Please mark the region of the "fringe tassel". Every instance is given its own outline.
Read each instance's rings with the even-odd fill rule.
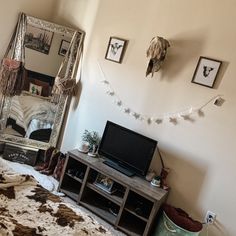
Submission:
[[[13,59],[5,58],[4,58],[1,65],[0,72],[0,91],[1,91],[3,95],[11,96],[20,94],[22,90],[24,81],[25,71],[24,67],[22,62]]]
[[[76,83],[75,79],[62,78],[58,76],[57,76],[55,80],[55,81],[52,93],[55,98],[54,101],[58,100],[59,96],[58,95],[62,94],[69,95],[73,94]]]

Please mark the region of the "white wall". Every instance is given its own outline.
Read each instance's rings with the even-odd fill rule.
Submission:
[[[23,12],[27,14],[47,20],[51,20],[53,17],[56,1],[57,0],[43,0],[39,1],[23,0],[10,0],[6,1],[1,1],[0,6],[0,28],[1,32],[0,43],[0,58],[2,58],[5,52],[10,39],[12,33],[17,22],[18,16],[20,12]]]
[[[234,48],[236,40],[235,16],[236,4],[233,0],[218,1],[214,0],[177,0],[148,0],[121,0],[117,1],[101,0],[99,5],[93,12],[96,17],[94,25],[80,19],[81,15],[86,16],[82,10],[87,9],[78,7],[86,3],[82,0],[78,2],[70,1],[68,9],[64,1],[60,0],[64,10],[71,13],[66,19],[92,33],[89,42],[85,56],[82,74],[82,93],[76,104],[72,104],[73,113],[68,122],[63,144],[63,150],[67,150],[78,146],[84,129],[95,130],[102,134],[105,123],[108,119],[156,139],[163,154],[165,163],[171,170],[168,180],[171,190],[168,202],[176,206],[183,208],[195,218],[201,221],[207,210],[211,210],[217,214],[217,224],[209,229],[211,235],[236,235],[236,230],[234,213],[236,209],[236,191],[234,187],[236,161],[234,148],[236,144],[235,134],[236,128],[235,88],[236,84],[236,56]],[[175,112],[192,105],[197,106],[203,104],[214,95],[223,94],[226,101],[222,107],[217,107],[211,104],[204,108],[205,117],[194,116],[195,122],[180,121],[176,126],[166,122],[160,125],[149,125],[143,122],[137,121],[121,112],[106,95],[100,81],[103,79],[96,62],[99,61],[108,79],[117,93],[128,106],[141,113],[150,115],[158,115],[167,112]],[[162,36],[170,41],[171,45],[164,68],[151,79],[144,76],[147,63],[145,52],[152,37],[157,35]],[[192,76],[199,56],[205,56],[221,60],[224,62],[215,87],[212,89],[191,83]],[[122,64],[113,63],[104,59],[108,41],[110,36],[118,36],[129,40],[128,47]],[[158,169],[158,162],[154,161],[153,166]]]

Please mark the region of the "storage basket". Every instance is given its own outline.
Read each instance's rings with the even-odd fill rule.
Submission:
[[[191,232],[182,228],[177,225],[170,219],[168,217],[164,211],[163,214],[157,227],[153,235],[154,236],[198,236],[201,231],[197,232]]]
[[[3,154],[3,158],[11,161],[29,165],[34,166],[36,162],[38,153],[38,149],[33,148],[29,147],[23,147],[16,145],[7,143],[5,146]]]

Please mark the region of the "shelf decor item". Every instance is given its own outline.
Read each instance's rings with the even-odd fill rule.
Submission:
[[[191,82],[194,83],[208,87],[213,88],[217,75],[222,63],[222,61],[217,60],[204,57],[200,57]]]
[[[94,185],[95,185],[105,191],[110,194],[113,192],[114,192],[113,187],[114,181],[108,177],[100,173],[97,176],[96,181],[95,179]]]
[[[156,187],[160,187],[161,181],[161,177],[160,176],[156,176],[152,179],[151,184],[151,185]]]
[[[89,144],[90,143],[86,142],[83,141],[80,145],[78,149],[78,151],[84,153],[88,153],[89,149]]]
[[[82,141],[87,143],[88,145],[88,155],[91,156],[95,157],[97,154],[98,146],[100,142],[101,139],[98,133],[94,131],[91,132],[87,130],[85,130],[82,136]]]
[[[127,40],[119,38],[114,37],[110,37],[110,39],[108,45],[106,54],[105,59],[113,61],[119,63],[121,63],[123,58],[127,43]]]

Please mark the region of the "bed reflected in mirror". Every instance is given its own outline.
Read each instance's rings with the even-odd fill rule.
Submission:
[[[5,133],[18,136],[45,142],[49,142],[57,108],[57,104],[53,103],[51,93],[54,82],[54,77],[31,71],[27,70],[25,72],[25,80],[24,89],[20,96],[13,96],[11,103],[9,114],[6,125]]]

